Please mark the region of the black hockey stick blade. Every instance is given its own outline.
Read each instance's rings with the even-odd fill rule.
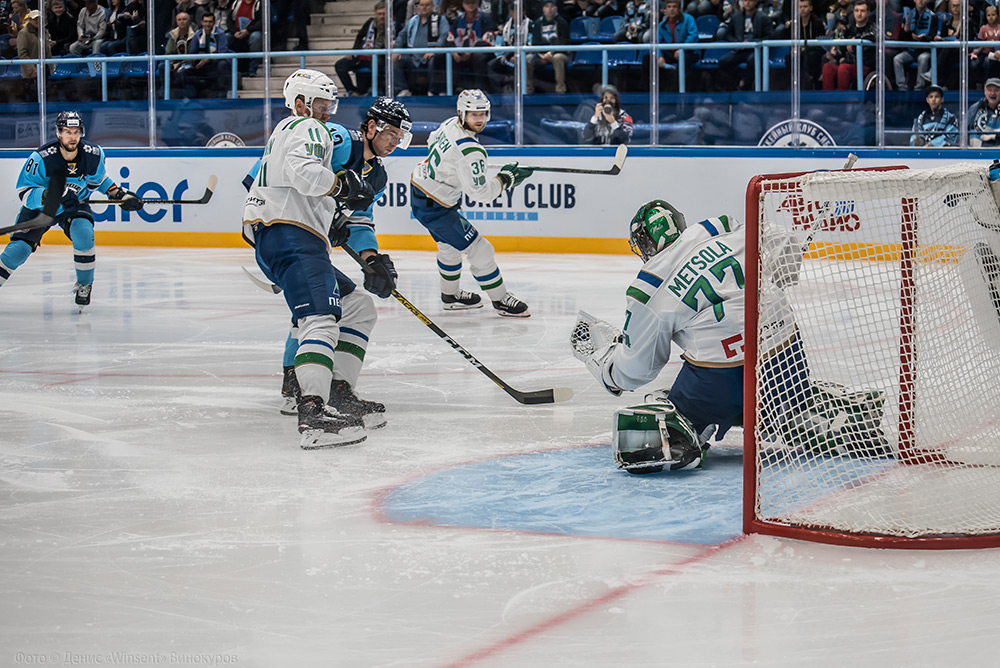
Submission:
[[[257,287],[266,292],[274,294],[278,294],[282,292],[281,288],[275,285],[261,279],[256,276],[244,266],[241,265],[241,268],[248,277]]]
[[[422,322],[498,386],[506,393],[520,403],[526,405],[547,404],[567,401],[573,397],[573,391],[569,388],[557,388],[523,392],[512,388],[445,332],[396,290],[392,290],[392,296]],[[357,252],[345,245],[340,247],[357,262],[365,273],[369,273],[373,271]]]
[[[621,144],[617,148],[613,165],[608,169],[595,169],[560,167],[534,166],[522,166],[531,169],[536,172],[565,173],[602,175],[616,175],[620,173],[624,165],[627,154],[627,145]],[[499,165],[489,165],[489,167],[499,168]]]
[[[43,203],[42,211],[31,219],[8,226],[0,228],[0,236],[26,230],[53,225],[55,215],[60,205],[65,189],[67,175],[66,171],[56,171],[49,178],[49,182],[42,199]]]
[[[49,226],[53,224],[54,220],[53,216],[41,212],[29,220],[5,227],[0,228],[0,236],[15,233],[15,232]]]
[[[197,199],[143,199],[143,204],[206,204],[211,200],[219,178],[214,174],[209,176],[205,191],[201,197]],[[121,200],[90,200],[89,203],[93,205],[121,205]]]

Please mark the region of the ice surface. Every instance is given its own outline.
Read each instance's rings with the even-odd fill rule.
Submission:
[[[580,307],[617,325],[623,318],[624,290],[639,267],[636,257],[502,254],[498,260],[509,288],[532,306],[529,319],[502,319],[489,311],[443,312],[432,253],[394,252],[402,293],[517,390],[571,387],[574,399],[554,406],[519,406],[398,304],[384,300],[358,393],[387,403],[389,424],[359,446],[307,453],[298,448],[294,419],[277,414],[281,353],[288,317],[282,299],[256,289],[239,268],[253,260],[246,250],[99,248],[93,305],[80,315],[72,303],[72,257],[66,246],[42,246],[0,292],[0,666],[77,664],[384,667],[503,666],[994,666],[1000,646],[1000,561],[997,550],[946,553],[863,550],[760,537],[723,540],[739,510],[738,449],[726,447],[700,471],[675,479],[631,477],[613,468],[607,444],[614,408],[641,400],[608,396],[569,352],[568,335]],[[469,521],[512,514],[534,500],[545,529]],[[441,476],[454,476],[449,494],[416,492]],[[630,531],[622,539],[604,529],[617,511]],[[463,478],[455,473],[471,465],[481,477]],[[664,535],[672,523],[689,534]]]

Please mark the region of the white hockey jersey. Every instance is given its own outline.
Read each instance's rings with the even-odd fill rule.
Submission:
[[[337,180],[331,166],[334,144],[331,133],[323,123],[313,118],[291,116],[280,122],[268,140],[259,171],[246,199],[243,216],[244,236],[253,243],[254,238],[251,226],[256,223],[267,225],[278,223],[292,224],[309,230],[326,240],[338,203],[329,196]]]
[[[463,127],[457,116],[444,121],[440,127],[431,133],[428,140],[428,157],[414,168],[411,177],[411,183],[426,194],[429,198],[446,207],[452,207],[459,203],[464,193],[472,201],[487,203],[497,198],[504,189],[499,177],[487,175],[487,153],[477,140],[475,134]]]
[[[604,362],[611,365],[610,377],[621,389],[632,390],[654,380],[670,358],[672,342],[680,347],[686,360],[693,365],[707,367],[729,367],[742,365],[744,360],[744,283],[745,239],[740,222],[726,215],[691,224],[673,244],[650,259],[627,290],[626,320],[623,329],[624,340]]]

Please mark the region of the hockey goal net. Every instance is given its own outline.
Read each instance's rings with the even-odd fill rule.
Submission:
[[[965,164],[925,171],[899,167],[758,176],[751,181],[747,195],[744,531],[863,546],[950,548],[1000,546],[1000,216],[986,168]]]

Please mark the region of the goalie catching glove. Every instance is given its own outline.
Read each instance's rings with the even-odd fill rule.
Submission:
[[[518,167],[518,163],[514,162],[503,166],[499,172],[498,177],[501,181],[505,190],[508,190],[517,186],[533,174],[533,168]]]
[[[143,208],[144,202],[135,193],[118,186],[113,190],[109,190],[107,194],[110,201],[118,202],[123,211],[137,211]]]
[[[396,287],[396,281],[398,275],[389,256],[384,254],[377,254],[368,257],[365,261],[370,270],[365,272],[364,288],[371,293],[383,299],[391,296]]]
[[[347,204],[351,209],[356,211],[369,209],[374,200],[374,192],[371,186],[357,172],[350,170],[341,170],[336,173],[336,183],[330,196]]]
[[[581,310],[578,315],[578,319],[570,336],[570,343],[575,357],[584,362],[587,368],[602,384],[609,393],[619,396],[623,391],[610,376],[611,366],[608,362],[616,347],[623,339],[623,333],[612,325]]]

